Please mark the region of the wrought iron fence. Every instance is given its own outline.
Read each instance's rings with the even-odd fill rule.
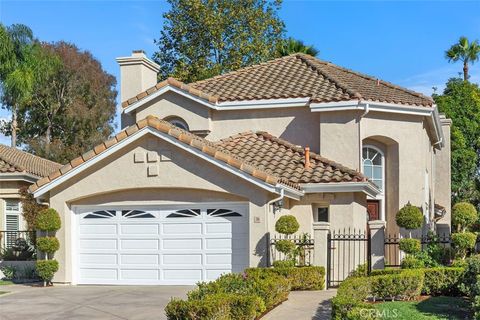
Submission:
[[[15,251],[21,251],[29,249],[34,249],[36,241],[36,231],[0,231],[0,253],[6,249],[12,249]]]
[[[369,273],[371,269],[370,236],[368,230],[346,229],[334,231],[328,234],[327,267],[328,265],[327,276],[327,288],[336,287],[349,276],[352,271],[356,270],[359,266],[364,265],[368,269],[364,271]]]
[[[308,266],[313,264],[314,240],[310,234],[304,233],[306,234],[286,236],[280,235],[274,235],[270,242],[270,265],[272,265],[274,261],[284,260],[287,258],[284,253],[279,252],[276,248],[275,243],[280,240],[284,240],[287,239],[292,241],[296,245],[296,249],[294,254],[294,258],[297,266]]]
[[[399,242],[403,237],[399,234],[388,234],[385,238],[385,267],[400,267],[402,259],[405,255],[399,248]],[[444,248],[451,248],[451,233],[442,233],[444,234],[428,235],[423,235],[415,234],[410,237],[421,241],[422,247],[422,251],[426,249],[428,245],[435,243]],[[444,250],[444,259],[449,260],[453,259],[453,250]],[[477,239],[477,245],[479,243]]]

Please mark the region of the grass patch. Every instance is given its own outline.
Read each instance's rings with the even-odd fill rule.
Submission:
[[[388,302],[380,303],[375,305],[376,309],[380,311],[383,319],[410,320],[458,320],[471,319],[471,314],[469,304],[464,298],[439,296],[440,297],[429,297],[426,299],[421,301],[403,302]]]
[[[14,283],[12,281],[4,280],[0,280],[0,285],[10,285]]]

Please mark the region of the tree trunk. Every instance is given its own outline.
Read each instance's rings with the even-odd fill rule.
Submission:
[[[468,77],[469,66],[468,68],[468,64],[465,60],[463,69],[464,75],[464,81],[467,81],[469,76]]]
[[[17,129],[18,125],[17,120],[17,110],[16,106],[13,106],[12,110],[12,114],[11,133],[11,145],[12,147],[16,147],[17,139]]]

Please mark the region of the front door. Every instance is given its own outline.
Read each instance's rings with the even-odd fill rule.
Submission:
[[[379,201],[377,200],[367,200],[367,209],[369,221],[376,220],[380,220],[379,209]]]

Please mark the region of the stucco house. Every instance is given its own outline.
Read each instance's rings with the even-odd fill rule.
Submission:
[[[57,234],[62,244],[55,257],[61,264],[54,281],[78,284],[191,284],[201,280],[211,280],[226,272],[243,270],[247,266],[268,265],[269,239],[273,233],[276,219],[283,214],[295,214],[301,226],[300,232],[311,232],[314,222],[328,222],[332,230],[347,228],[366,230],[368,220],[384,220],[389,232],[398,232],[394,219],[397,210],[409,202],[423,208],[427,228],[449,228],[450,218],[450,121],[441,116],[431,98],[378,79],[355,72],[303,54],[295,54],[187,85],[172,78],[157,83],[158,66],[141,51],[134,51],[131,56],[117,59],[121,69],[122,131],[112,138],[35,183],[30,190],[39,201],[47,202],[61,214],[63,225]]]
[[[21,195],[21,190],[27,188],[39,179],[48,175],[54,171],[59,169],[61,165],[57,163],[41,158],[20,150],[0,144],[0,249],[11,246],[17,238],[25,237],[21,232],[28,229],[22,214]]]

